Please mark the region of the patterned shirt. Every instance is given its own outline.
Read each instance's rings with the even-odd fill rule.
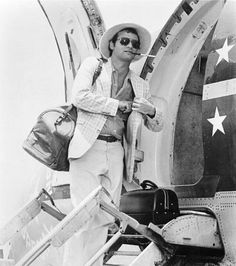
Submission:
[[[132,86],[130,79],[130,73],[129,71],[124,81],[123,85],[119,90],[118,87],[118,71],[114,69],[114,66],[113,69],[111,79],[111,97],[118,100],[125,101],[133,101],[134,97],[134,94]],[[114,136],[118,139],[121,140],[125,127],[126,122],[130,113],[123,113],[119,110],[118,109],[116,116],[113,117],[109,116],[108,117],[100,134],[103,135],[110,135]]]

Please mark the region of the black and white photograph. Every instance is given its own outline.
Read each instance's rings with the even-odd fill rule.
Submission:
[[[0,7],[0,184],[0,266],[219,266],[236,266],[236,260],[236,0],[0,0]]]

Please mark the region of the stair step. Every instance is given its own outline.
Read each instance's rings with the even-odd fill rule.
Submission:
[[[125,264],[104,264],[104,266],[128,266]]]
[[[142,252],[138,251],[121,251],[117,250],[119,251],[115,251],[114,250],[113,255],[126,256],[137,256]]]
[[[122,234],[122,237],[125,238],[131,238],[136,239],[134,238],[141,239],[147,239],[142,235],[140,235],[136,234],[138,235],[132,234]],[[111,237],[115,234],[108,234],[109,237]]]

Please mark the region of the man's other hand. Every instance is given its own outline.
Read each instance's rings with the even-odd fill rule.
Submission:
[[[143,114],[148,115],[152,118],[155,116],[156,110],[154,106],[149,101],[144,98],[137,98],[137,96],[134,100],[133,104],[132,105],[132,110],[135,111],[139,112]]]
[[[119,101],[119,105],[118,108],[121,112],[126,113],[128,113],[132,111],[132,101]]]

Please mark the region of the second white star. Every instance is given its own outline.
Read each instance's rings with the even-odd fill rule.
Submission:
[[[226,115],[222,116],[219,115],[219,112],[217,107],[216,106],[215,115],[213,118],[207,119],[213,126],[212,135],[213,136],[216,132],[218,130],[222,132],[224,134],[225,134],[224,129],[222,124],[224,120],[226,117]]]

